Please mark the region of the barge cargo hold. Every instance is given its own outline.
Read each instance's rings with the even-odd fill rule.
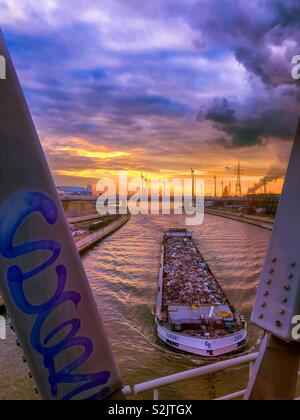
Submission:
[[[246,345],[247,333],[247,325],[244,317],[238,314],[229,301],[221,287],[197,248],[191,234],[186,229],[170,229],[164,236],[162,250],[156,313],[157,333],[162,341],[173,348],[197,355],[209,357],[219,356],[238,351]]]

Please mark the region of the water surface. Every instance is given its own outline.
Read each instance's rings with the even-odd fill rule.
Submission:
[[[155,308],[162,236],[165,229],[172,227],[184,227],[184,216],[135,216],[120,230],[90,251],[84,256],[83,261],[100,311],[122,375],[124,384],[135,384],[206,364],[207,360],[196,356],[177,353],[162,344],[156,336],[153,313]],[[207,260],[231,301],[249,320],[260,275],[271,232],[262,228],[210,215],[206,215],[204,224],[190,229],[202,254]],[[220,374],[211,375],[165,388],[161,392],[161,398],[180,399],[198,399],[215,398],[244,388],[247,380],[247,370],[243,368]],[[15,336],[11,332],[6,342],[0,342],[0,372],[0,399],[31,399],[36,397],[32,389],[33,385],[27,378],[26,367],[21,360],[21,355],[15,344]],[[254,351],[259,335],[259,331],[251,325],[248,345],[244,352]],[[142,398],[151,398],[152,393],[145,393]]]

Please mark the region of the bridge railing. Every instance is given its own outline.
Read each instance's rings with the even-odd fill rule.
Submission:
[[[133,387],[129,386],[125,386],[123,389],[123,395],[136,395],[153,390],[153,400],[159,400],[159,392],[160,388],[172,385],[173,384],[204,376],[210,374],[221,372],[225,370],[234,368],[245,365],[248,365],[249,369],[249,380],[251,375],[254,363],[255,363],[259,353],[251,353],[251,354],[220,362],[206,366],[182,372],[168,376],[159,378],[146,382],[135,385]],[[246,389],[215,399],[218,400],[232,400],[245,397]]]

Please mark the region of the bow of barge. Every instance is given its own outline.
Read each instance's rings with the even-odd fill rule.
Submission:
[[[157,333],[160,339],[168,345],[174,348],[190,353],[206,357],[218,356],[237,351],[246,346],[247,330],[247,325],[244,317],[238,313],[232,305],[204,259],[197,248],[191,234],[185,229],[170,229],[164,236],[162,248],[156,313]]]

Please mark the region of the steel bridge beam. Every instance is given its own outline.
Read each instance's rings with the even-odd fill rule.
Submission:
[[[295,398],[296,383],[299,364],[299,356],[300,352],[299,341],[293,333],[295,326],[293,322],[294,317],[300,315],[300,120],[299,122],[286,177],[279,205],[265,264],[262,274],[252,318],[253,323],[266,331],[255,367],[244,399],[278,399],[291,400]]]
[[[42,399],[52,400],[71,399],[101,399],[111,397],[122,388],[119,371],[117,367],[95,302],[81,261],[74,242],[37,134],[29,110],[3,37],[0,30],[0,56],[4,57],[6,66],[5,79],[0,79],[0,142],[1,146],[0,161],[0,177],[1,181],[0,196],[0,291],[24,354]]]

